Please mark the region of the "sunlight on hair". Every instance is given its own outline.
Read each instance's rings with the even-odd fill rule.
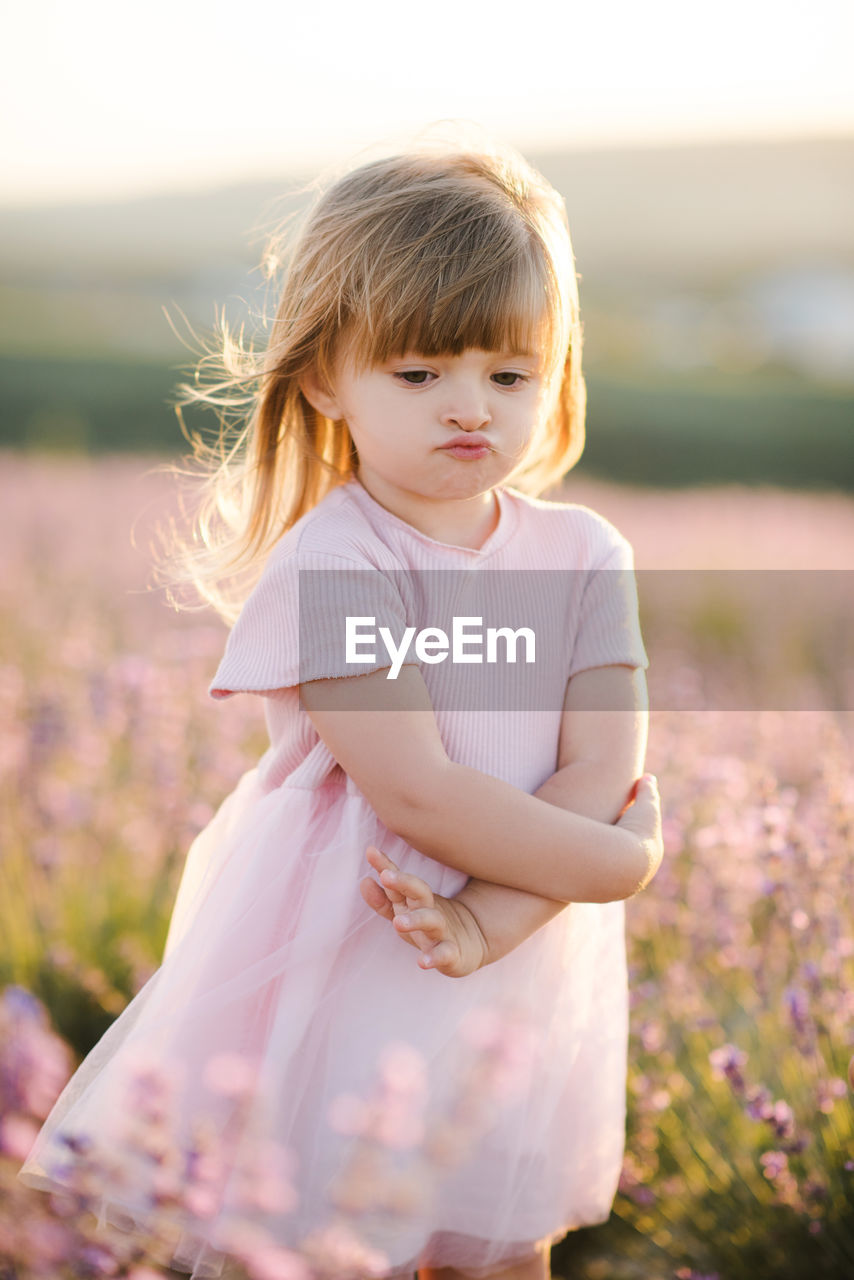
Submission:
[[[581,328],[574,263],[564,203],[549,183],[512,149],[492,143],[474,126],[439,121],[404,151],[371,159],[343,172],[322,189],[300,223],[290,213],[272,230],[260,266],[280,292],[275,318],[263,321],[267,347],[261,351],[219,316],[217,345],[200,356],[192,383],[181,383],[175,406],[196,465],[170,469],[196,491],[192,536],[185,540],[174,528],[161,537],[165,551],[157,575],[176,607],[190,607],[184,588],[232,622],[274,543],[332,489],[354,476],[359,461],[345,422],[327,419],[304,398],[299,383],[309,372],[328,382],[344,341],[358,364],[371,365],[408,352],[457,355],[468,349],[537,352],[554,389],[552,414],[506,482],[536,497],[558,484],[579,458],[584,445],[585,387],[581,369]],[[210,442],[186,428],[181,410],[189,404],[215,409],[220,430]]]

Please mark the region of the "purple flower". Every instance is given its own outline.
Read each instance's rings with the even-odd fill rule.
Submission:
[[[29,1020],[40,1026],[47,1026],[47,1017],[44,1009],[39,1000],[24,988],[16,985],[10,985],[5,988],[0,999],[0,1013],[5,1014],[15,1020]]]
[[[46,1117],[70,1074],[71,1055],[67,1045],[49,1029],[46,1015],[40,1003],[21,987],[6,988],[0,1003],[0,1112],[16,1112],[42,1119]]]
[[[726,1077],[735,1091],[740,1092],[744,1091],[745,1083],[739,1068],[747,1061],[748,1054],[729,1043],[710,1052],[709,1059],[713,1073],[718,1078]]]
[[[786,1006],[791,1020],[797,1031],[801,1033],[806,1029],[809,1006],[808,994],[803,988],[790,986],[784,990],[784,1002]]]
[[[78,1255],[78,1269],[81,1263],[86,1269],[84,1273],[90,1276],[111,1276],[116,1274],[118,1270],[118,1264],[114,1256],[104,1248],[93,1244],[88,1244],[81,1249]]]
[[[752,1119],[759,1121],[765,1121],[771,1116],[773,1107],[770,1091],[764,1086],[757,1086],[752,1089],[747,1097],[745,1105],[745,1112]]]
[[[817,1085],[817,1104],[820,1111],[825,1114],[831,1114],[835,1106],[835,1099],[845,1097],[848,1091],[846,1081],[838,1077],[820,1080]]]
[[[779,1138],[791,1137],[794,1131],[794,1114],[790,1106],[785,1101],[779,1100],[773,1104],[772,1112],[766,1118],[771,1124]]]
[[[763,1167],[764,1176],[771,1181],[775,1180],[788,1169],[788,1158],[785,1152],[779,1151],[766,1151],[760,1157],[760,1163]]]

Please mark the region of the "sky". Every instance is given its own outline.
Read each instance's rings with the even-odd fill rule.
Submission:
[[[716,0],[702,5],[685,0],[429,0],[408,7],[400,0],[319,0],[299,6],[292,0],[146,0],[142,5],[109,0],[2,0],[5,50],[0,85],[0,205],[84,202],[310,172],[406,142],[437,119],[463,120],[527,151],[743,138],[854,134],[854,0]]]

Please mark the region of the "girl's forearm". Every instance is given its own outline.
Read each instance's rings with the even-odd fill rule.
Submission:
[[[509,953],[563,910],[567,902],[473,877],[455,897],[475,918],[488,948],[484,964],[492,963]],[[577,761],[556,772],[534,793],[535,797],[556,806],[602,822],[614,823],[628,798],[628,787],[623,795],[623,783],[597,764],[587,761]]]
[[[399,817],[394,829],[411,845],[427,856],[475,877],[563,902],[606,902],[631,897],[654,872],[647,851],[635,837],[622,828],[563,809],[545,798],[533,797],[502,780],[449,760]],[[550,794],[561,794],[560,784]]]

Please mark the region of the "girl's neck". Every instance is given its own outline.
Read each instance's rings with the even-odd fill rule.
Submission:
[[[479,550],[498,526],[500,514],[498,499],[493,489],[471,498],[438,501],[415,494],[403,494],[398,490],[391,491],[381,481],[356,473],[353,478],[377,503],[427,537],[450,545]]]

